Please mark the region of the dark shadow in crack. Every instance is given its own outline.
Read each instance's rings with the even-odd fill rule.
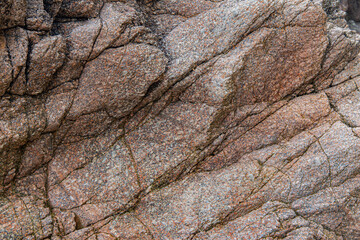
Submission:
[[[349,19],[354,20],[352,21],[359,22],[360,20],[360,0],[342,0],[342,1],[346,7],[347,4],[347,12]]]
[[[341,10],[346,11],[347,15],[347,19],[348,23],[350,29],[357,31],[359,34],[360,32],[360,0],[340,0],[340,6]]]

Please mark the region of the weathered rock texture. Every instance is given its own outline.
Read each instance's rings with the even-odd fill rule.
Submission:
[[[335,0],[121,0],[5,0],[0,2],[0,239],[85,239],[94,240],[135,239],[308,239],[360,239],[360,36],[356,31],[360,17],[359,1]]]

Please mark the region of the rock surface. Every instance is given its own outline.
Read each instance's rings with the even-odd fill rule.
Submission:
[[[120,0],[4,0],[0,5],[0,239],[89,239],[93,240],[134,239],[324,239],[345,240],[360,239],[360,35],[356,31],[360,14],[356,0],[202,0],[198,1],[182,0]]]

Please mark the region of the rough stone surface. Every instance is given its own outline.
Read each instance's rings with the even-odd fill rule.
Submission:
[[[10,93],[18,95],[23,95],[26,90],[26,71],[27,57],[29,49],[29,40],[27,32],[23,29],[19,27],[13,28],[6,31],[6,35],[7,45],[9,50],[9,54],[11,59],[12,71],[12,76],[13,82],[10,88]]]
[[[27,2],[26,0],[5,0],[0,2],[0,29],[4,29],[13,27],[18,25],[23,26],[25,25],[26,10]]]
[[[0,36],[0,57],[1,61],[0,66],[1,66],[0,81],[0,96],[2,96],[5,92],[9,86],[12,81],[12,67],[11,62],[7,48],[7,42],[5,37],[4,36]]]
[[[49,13],[45,10],[44,5],[44,1],[38,0],[29,0],[27,1],[26,20],[26,26],[28,29],[35,30],[42,30],[49,31],[51,28],[53,19],[52,18]]]
[[[65,56],[65,44],[63,38],[60,36],[52,36],[54,37],[45,38],[33,46],[32,50],[30,54],[30,62],[28,70],[27,79],[27,92],[30,94],[35,95],[43,92],[49,84],[54,74],[63,64]]]
[[[130,7],[125,4],[121,3],[105,3],[100,13],[101,24],[101,28],[92,49],[91,58],[98,56],[103,50],[107,48],[120,37],[121,34],[125,29],[127,25],[136,19],[136,11],[134,8]]]
[[[145,44],[130,44],[126,46],[113,49],[108,49],[101,55],[87,64],[80,78],[79,87],[68,116],[73,118],[102,109],[106,109],[111,116],[118,117],[122,117],[130,112],[141,100],[146,93],[151,84],[156,82],[165,69],[166,59],[159,49]]]
[[[359,8],[357,1],[343,0],[157,0],[80,0],[5,0],[0,3],[0,239],[101,240],[130,239],[280,239],[293,240],[314,239],[347,240],[360,239],[360,61]]]
[[[103,1],[101,0],[79,0],[81,1],[75,0],[62,0],[62,2],[58,15],[62,17],[73,17],[78,18],[85,17],[89,18],[90,17],[96,17],[99,13],[100,9],[103,5]]]

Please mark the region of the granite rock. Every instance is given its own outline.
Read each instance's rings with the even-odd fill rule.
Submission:
[[[164,72],[167,61],[164,55],[158,48],[143,44],[129,44],[128,46],[113,49],[109,49],[104,52],[98,57],[87,64],[80,78],[79,88],[69,113],[69,117],[75,118],[83,114],[89,113],[104,109],[112,116],[117,117],[122,117],[130,113],[133,108],[138,104],[145,95],[149,87],[158,80],[159,76]]]
[[[55,36],[51,37],[45,38],[33,46],[29,58],[29,64],[27,76],[27,93],[34,95],[41,93],[46,90],[55,73],[63,64],[65,57],[65,44],[64,39],[60,36]]]
[[[25,0],[5,0],[0,3],[0,29],[4,29],[13,27],[18,26],[24,26],[25,24],[26,12],[27,1]]]
[[[359,58],[358,8],[353,0],[201,0],[197,1],[181,0],[120,0],[7,0],[0,3],[0,239],[88,239],[92,240],[139,239],[316,239],[345,240],[360,239],[360,96]]]
[[[58,15],[61,17],[76,18],[89,18],[98,16],[100,10],[103,5],[103,1],[101,0],[82,0],[78,1],[74,0],[62,0],[61,7],[60,7]]]
[[[1,76],[0,85],[0,95],[2,96],[6,91],[13,79],[12,72],[12,66],[9,54],[7,47],[7,41],[5,37],[6,36],[0,35],[0,47],[1,71],[0,78]]]

